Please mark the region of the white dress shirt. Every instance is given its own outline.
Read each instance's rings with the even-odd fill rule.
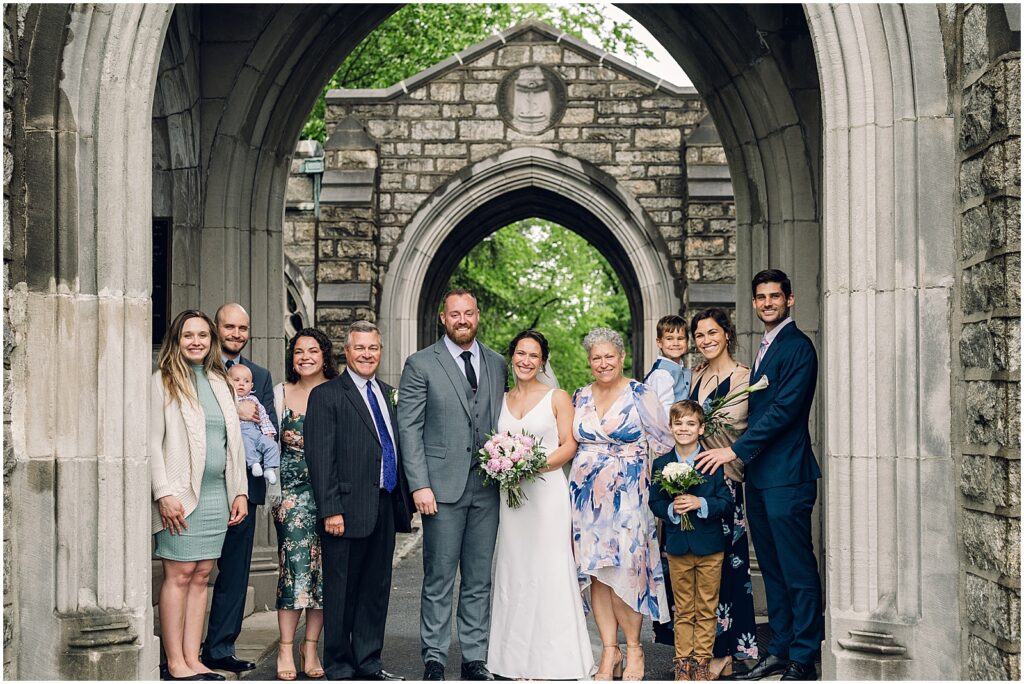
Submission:
[[[459,370],[465,375],[465,365],[461,355],[464,351],[469,351],[472,355],[470,361],[474,369],[477,378],[478,386],[481,378],[480,359],[480,348],[478,342],[474,340],[469,350],[464,350],[446,335],[444,338],[446,346],[453,357]]]

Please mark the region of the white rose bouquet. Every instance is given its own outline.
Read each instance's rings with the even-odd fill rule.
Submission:
[[[690,464],[676,461],[668,463],[662,470],[655,474],[653,481],[664,491],[673,498],[686,493],[692,488],[705,482],[705,478]],[[680,526],[682,530],[690,531],[694,529],[693,525],[688,516],[685,512],[681,518]]]
[[[484,484],[497,483],[505,497],[509,508],[519,508],[527,498],[522,489],[522,482],[535,480],[548,465],[546,453],[537,439],[524,430],[520,435],[509,432],[496,432],[491,435],[483,448],[478,451],[477,460],[485,475]]]

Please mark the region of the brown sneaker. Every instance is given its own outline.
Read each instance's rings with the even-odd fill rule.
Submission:
[[[691,658],[674,658],[674,665],[675,681],[692,681],[692,667],[694,663]]]

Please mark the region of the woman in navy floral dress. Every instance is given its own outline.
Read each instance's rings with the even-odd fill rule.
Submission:
[[[749,541],[742,486],[743,474],[735,461],[725,469],[725,481],[735,501],[731,530],[731,546],[725,550],[717,611],[718,624],[711,669],[717,674],[731,674],[733,660],[756,660],[758,655],[749,558]],[[690,397],[707,409],[714,400],[744,388],[749,384],[750,369],[734,360],[736,334],[728,315],[722,309],[712,308],[700,312],[693,317],[691,325],[696,346],[707,361],[694,372]],[[733,432],[723,432],[701,439],[704,448],[716,448],[730,445],[746,430],[748,408],[746,396],[724,410]]]
[[[650,388],[623,375],[624,347],[621,335],[601,327],[588,334],[584,343],[595,382],[575,392],[574,436],[579,444],[570,475],[574,551],[582,589],[590,589],[589,601],[604,647],[596,680],[608,680],[621,669],[622,656],[618,646],[617,630],[621,627],[627,641],[627,667],[622,676],[626,681],[643,679],[644,657],[639,638],[644,614],[659,623],[670,619],[654,519],[648,507],[651,459],[674,448],[663,408]]]

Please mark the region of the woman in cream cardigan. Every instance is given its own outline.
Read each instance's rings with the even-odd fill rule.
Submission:
[[[159,599],[161,634],[167,662],[161,674],[166,679],[225,679],[200,663],[199,652],[205,615],[208,579],[215,561],[219,557],[228,526],[242,523],[248,512],[244,451],[234,395],[225,378],[214,324],[202,311],[186,310],[175,318],[162,343],[157,371],[152,375],[150,397],[150,462],[154,505],[153,526],[157,557],[162,558],[164,578]]]

